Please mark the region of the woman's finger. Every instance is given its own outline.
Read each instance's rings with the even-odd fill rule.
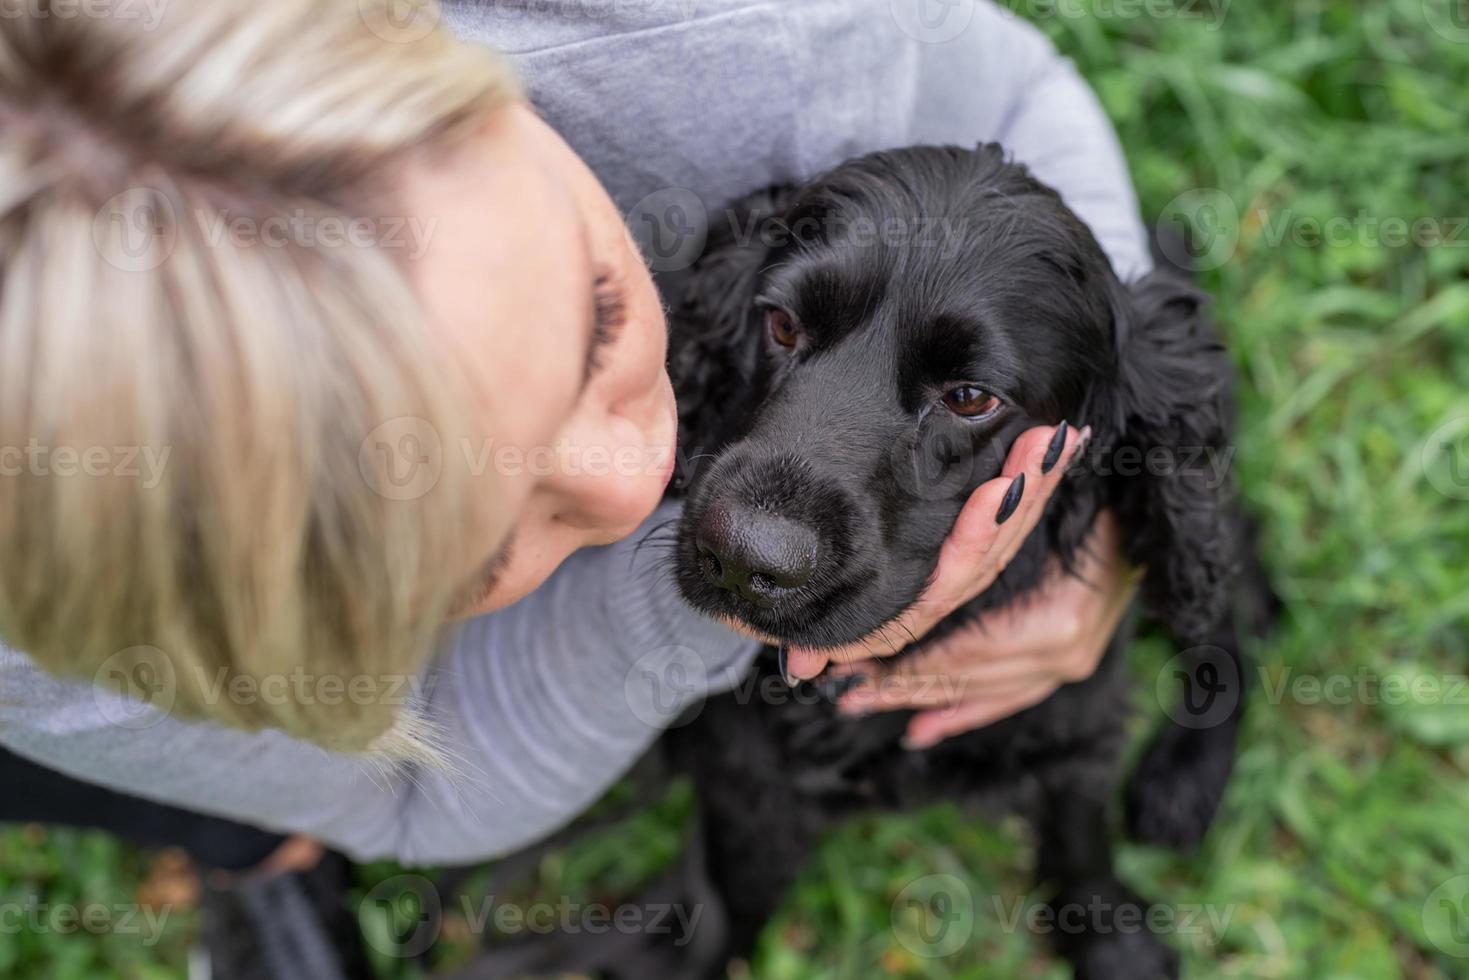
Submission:
[[[928,748],[952,736],[982,727],[1032,706],[1050,696],[1060,685],[1053,681],[1045,681],[1019,690],[982,698],[976,698],[953,707],[922,711],[910,721],[904,744],[910,751]]]
[[[1000,477],[986,482],[971,494],[941,550],[933,578],[918,600],[893,621],[860,642],[834,649],[790,648],[786,652],[787,671],[792,680],[818,676],[829,664],[851,664],[894,654],[925,634],[939,621],[989,586],[1037,524],[1045,505],[1090,428],[1078,432],[1065,423],[1058,427],[1038,427],[1023,432],[1012,447]]]
[[[1042,682],[1056,679],[1057,672],[1044,656],[1015,658],[951,671],[933,670],[910,671],[902,669],[886,670],[879,676],[866,678],[846,692],[837,703],[843,714],[856,716],[882,710],[942,708],[963,703],[978,697],[993,698],[1010,691],[1030,688]]]

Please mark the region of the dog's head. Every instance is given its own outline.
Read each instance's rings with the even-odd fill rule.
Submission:
[[[821,646],[852,641],[889,621],[922,591],[960,508],[976,486],[998,475],[1011,441],[1026,428],[1068,420],[1094,427],[1094,443],[1216,445],[1222,434],[1227,369],[1199,316],[1199,296],[1186,286],[1155,279],[1130,292],[1118,282],[1095,238],[1055,194],[989,144],[976,150],[925,147],[871,155],[843,165],[806,186],[754,194],[714,223],[709,249],[675,315],[671,365],[680,398],[683,446],[691,453],[722,450],[693,477],[676,551],[680,586],[692,604],[788,641]],[[1166,563],[1165,577],[1187,566],[1199,617],[1217,615],[1217,570],[1188,538],[1208,535],[1219,519],[1219,497],[1187,479],[1145,474],[1109,494],[1105,480],[1085,475],[1064,493],[1046,524],[1047,550],[1065,555],[1078,545],[1098,506],[1115,505],[1135,534],[1137,560]]]

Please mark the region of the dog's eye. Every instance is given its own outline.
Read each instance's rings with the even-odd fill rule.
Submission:
[[[974,385],[961,385],[950,389],[944,393],[942,400],[945,407],[955,414],[967,418],[980,418],[990,415],[1000,407],[1000,398]]]
[[[799,330],[790,315],[779,309],[769,309],[765,315],[765,322],[767,331],[772,340],[780,347],[788,349],[794,348],[799,340]]]

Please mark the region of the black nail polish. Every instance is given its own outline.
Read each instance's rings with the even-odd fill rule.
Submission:
[[[1042,475],[1048,474],[1054,467],[1058,461],[1065,444],[1068,433],[1068,424],[1064,419],[1053,435],[1042,463],[1041,471]]]
[[[1021,473],[1014,480],[1004,496],[995,518],[997,525],[1002,524],[1011,517],[1017,508],[1023,496],[1025,480],[1025,474]]]
[[[778,670],[785,684],[790,687],[795,687],[798,682],[791,674],[789,670],[787,648],[783,645],[778,648]]]

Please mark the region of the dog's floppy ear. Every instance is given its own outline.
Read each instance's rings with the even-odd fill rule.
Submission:
[[[753,302],[759,271],[767,261],[779,217],[794,189],[782,186],[753,193],[711,216],[709,235],[705,251],[690,272],[681,298],[670,312],[669,367],[679,407],[680,445],[693,454],[714,451],[737,434],[743,414],[759,401],[757,393],[762,333]]]
[[[1207,296],[1175,272],[1159,269],[1130,287],[1115,285],[1112,302],[1117,355],[1116,382],[1106,405],[1099,405],[1103,430],[1093,442],[1093,465],[1111,474],[1112,501],[1124,529],[1128,560],[1147,569],[1142,589],[1144,600],[1177,637],[1200,641],[1220,621],[1230,600],[1235,554],[1231,523],[1233,484],[1230,470],[1233,458],[1231,369],[1226,351],[1205,314]]]

